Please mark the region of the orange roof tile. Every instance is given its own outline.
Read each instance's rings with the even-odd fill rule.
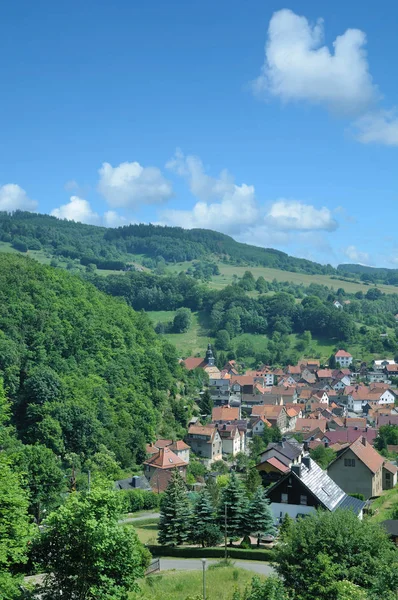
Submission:
[[[144,464],[161,469],[169,469],[173,468],[187,465],[187,463],[175,454],[171,449],[167,447],[159,450],[158,454],[153,456],[145,461],[144,460]]]
[[[383,465],[385,459],[370,445],[364,437],[359,437],[356,441],[351,444],[350,449],[357,457],[362,462],[375,474]]]
[[[212,421],[231,421],[239,419],[239,408],[237,407],[223,406],[213,408],[212,413]]]

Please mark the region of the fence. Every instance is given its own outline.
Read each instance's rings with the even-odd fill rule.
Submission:
[[[159,559],[155,559],[153,560],[152,560],[145,573],[145,575],[149,575],[155,572],[160,571],[160,561]]]

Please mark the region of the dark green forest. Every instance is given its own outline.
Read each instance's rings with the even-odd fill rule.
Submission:
[[[62,220],[51,216],[19,211],[10,214],[5,212],[0,212],[0,241],[11,243],[16,250],[23,251],[44,249],[55,256],[80,260],[82,265],[95,264],[99,269],[124,269],[133,256],[139,254],[152,259],[162,258],[166,262],[180,262],[206,258],[211,255],[236,264],[245,264],[260,265],[290,271],[295,271],[316,274],[335,274],[336,270],[329,265],[324,266],[304,259],[295,258],[276,250],[257,247],[239,243],[228,236],[214,231],[197,229],[187,230],[180,228],[140,224],[111,229]]]
[[[119,465],[131,469],[135,463],[141,463],[145,456],[144,445],[160,432],[170,436],[180,432],[186,420],[182,401],[175,400],[178,391],[183,395],[189,386],[188,377],[178,363],[175,348],[157,336],[147,315],[133,310],[121,299],[115,299],[100,292],[92,285],[62,270],[42,266],[30,259],[21,256],[2,254],[0,258],[0,367],[6,392],[11,401],[13,420],[20,439],[29,444],[39,443],[61,457],[77,456],[83,462],[102,453],[114,456]]]

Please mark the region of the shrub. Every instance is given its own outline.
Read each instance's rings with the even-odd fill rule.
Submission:
[[[161,496],[159,494],[155,494],[154,492],[137,489],[135,490],[126,490],[122,492],[124,497],[123,502],[124,512],[137,512],[143,510],[151,510],[159,508],[160,500]]]
[[[198,547],[180,546],[172,547],[147,545],[148,549],[154,557],[166,557],[193,558],[222,558],[226,555],[224,547],[203,548]],[[271,562],[275,560],[275,554],[273,550],[269,549],[263,550],[251,549],[251,550],[234,547],[228,547],[227,550],[228,555],[231,559],[252,560]]]

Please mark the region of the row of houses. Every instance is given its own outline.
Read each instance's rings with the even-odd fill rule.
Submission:
[[[383,490],[396,486],[398,468],[379,454],[363,436],[359,437],[336,452],[336,456],[326,471],[321,469],[310,456],[304,444],[300,444],[293,438],[283,438],[281,442],[269,444],[267,448],[260,456],[256,467],[262,478],[263,484],[267,489],[267,493],[276,522],[281,522],[286,514],[294,518],[306,515],[319,508],[332,511],[342,508],[351,508],[361,519],[365,502],[357,497],[368,499],[380,495]]]

